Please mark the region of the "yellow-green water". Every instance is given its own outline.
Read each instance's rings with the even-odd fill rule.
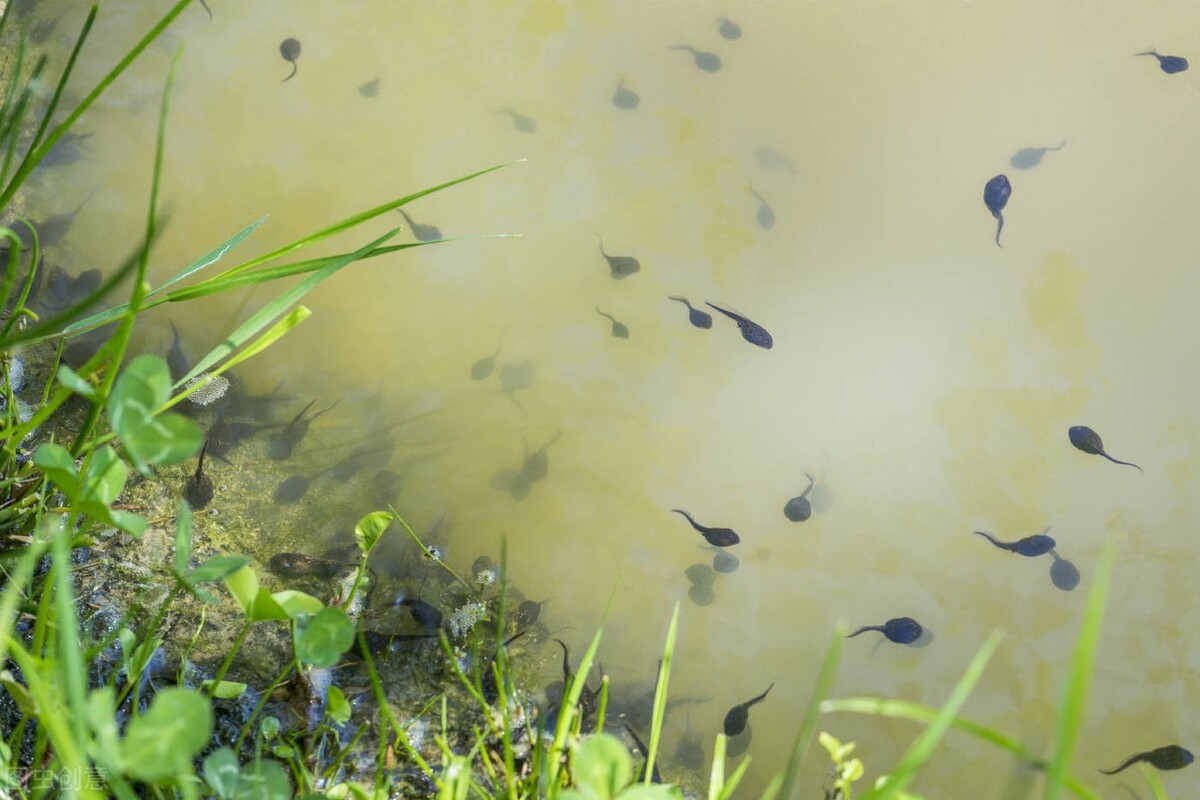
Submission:
[[[1164,743],[1197,744],[1196,520],[1199,372],[1190,367],[1200,322],[1194,310],[1195,131],[1200,120],[1194,71],[1166,76],[1142,50],[1186,55],[1200,11],[1194,3],[748,2],[234,2],[211,0],[212,23],[197,3],[85,118],[89,159],[42,175],[34,209],[55,214],[97,190],[55,258],[74,271],[123,258],[142,227],[159,93],[176,44],[185,47],[170,123],[163,195],[175,211],[154,259],[160,280],[265,212],[272,216],[242,250],[245,258],[368,206],[482,167],[523,157],[526,162],[410,206],[412,215],[452,236],[517,232],[522,238],[460,241],[354,266],[307,298],[316,316],[254,363],[253,385],[265,391],[282,379],[301,399],[359,398],[322,419],[296,458],[312,466],[327,448],[370,427],[359,419],[382,384],[375,424],[427,407],[430,445],[398,503],[420,528],[446,512],[449,560],[463,566],[507,536],[512,577],[531,597],[553,597],[547,612],[580,654],[614,586],[618,591],[600,655],[615,685],[651,676],[673,602],[684,603],[674,690],[713,698],[690,708],[690,724],[711,742],[728,707],[777,684],[752,714],[750,797],[781,767],[835,619],[861,625],[910,614],[936,633],[923,650],[849,640],[834,695],[880,694],[939,705],[990,629],[1009,633],[965,711],[1038,747],[1053,740],[1054,714],[1097,555],[1111,539],[1120,553],[1077,762],[1083,774]],[[951,733],[915,787],[930,797],[1026,797],[1038,779],[978,742]],[[107,1],[72,90],[81,94],[168,5]],[[718,578],[711,606],[692,605],[682,570],[712,557],[672,507],[740,532],[740,571]],[[858,744],[871,778],[893,763],[918,731],[906,723],[831,716],[820,726]],[[990,548],[973,529],[1015,540],[1047,527],[1084,578],[1072,594],[1051,586],[1048,557],[1028,560]],[[215,344],[244,314],[238,296],[170,309],[193,354]],[[771,352],[749,346],[726,319],[697,331],[670,294],[734,305],[775,335]],[[548,476],[520,503],[488,482],[558,432]],[[805,523],[788,523],[781,511],[809,470],[833,502]],[[1003,171],[1013,183],[1001,250],[981,195],[985,181]],[[1116,457],[1140,463],[1145,474],[1073,450],[1065,434],[1070,424],[1092,425]],[[511,399],[498,390],[502,365],[533,361],[534,384]],[[71,2],[45,3],[47,17],[66,9],[50,43],[60,53],[85,13]],[[597,250],[597,232],[610,253],[639,257],[641,273],[615,282]],[[710,75],[667,46],[684,42],[721,55],[724,68]],[[1015,150],[1065,141],[1030,171],[1009,166]],[[477,383],[468,371],[503,340],[495,374]],[[763,168],[754,152],[764,145],[784,153],[796,170]],[[757,227],[752,184],[778,216],[772,231]],[[401,222],[397,214],[342,242],[350,250]],[[277,49],[286,36],[303,43],[295,79]],[[642,102],[627,112],[610,101],[621,76]],[[802,797],[817,796],[826,766],[810,758]],[[145,327],[146,347],[165,347],[168,314]],[[1164,775],[1173,797],[1196,790],[1193,772]],[[613,340],[597,305],[630,326],[630,340]],[[518,132],[502,106],[536,119],[535,133]],[[721,13],[745,30],[736,42],[717,35]],[[668,755],[686,720],[679,712],[669,725]],[[378,96],[362,97],[358,85],[379,78]]]

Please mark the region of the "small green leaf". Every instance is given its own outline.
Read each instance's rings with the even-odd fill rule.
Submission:
[[[390,512],[376,511],[365,516],[356,524],[354,534],[359,547],[364,555],[369,555],[393,519]]]
[[[263,718],[259,726],[260,734],[265,741],[272,741],[278,734],[281,727],[281,723],[279,719],[273,716],[268,716]]]
[[[291,615],[280,605],[266,588],[260,588],[247,611],[247,617],[253,622],[269,620],[283,620],[290,619]]]
[[[350,719],[351,713],[351,707],[344,694],[340,688],[335,685],[331,685],[328,690],[327,695],[327,701],[326,714],[335,723],[341,725],[345,724]]]
[[[840,741],[827,732],[822,731],[818,735],[818,740],[821,745],[830,755],[832,760],[837,761],[835,754],[841,747]]]
[[[136,538],[140,538],[143,534],[147,525],[146,519],[132,512],[117,510],[113,510],[104,515],[96,514],[96,518],[109,524]]]
[[[199,450],[203,440],[203,435],[197,424],[177,413],[163,413],[152,418],[144,425],[128,429],[122,439],[127,448],[134,450],[149,464],[167,466],[180,463],[194,456]]]
[[[239,778],[237,800],[290,800],[292,796],[292,787],[286,771],[278,762],[271,760],[262,760],[244,765]]]
[[[60,364],[56,376],[59,383],[69,390],[91,401],[95,401],[98,397],[95,388],[66,364]]]
[[[37,703],[26,687],[14,678],[11,672],[6,670],[0,674],[0,683],[16,703],[20,711],[27,717],[39,717]]]
[[[845,766],[843,774],[846,780],[850,782],[856,781],[862,778],[865,772],[864,765],[860,759],[855,758],[848,762]]]
[[[203,772],[205,781],[216,794],[219,800],[233,800],[237,794],[239,769],[238,759],[230,747],[222,747],[205,758],[203,762]]]
[[[85,469],[82,479],[81,499],[108,506],[117,500],[124,488],[128,475],[128,470],[111,446],[106,445],[94,452],[85,463]]]
[[[34,455],[34,462],[62,491],[70,499],[76,499],[79,494],[79,482],[74,460],[68,451],[60,445],[49,443],[39,445]]]
[[[186,581],[197,584],[212,582],[225,579],[249,563],[250,559],[244,556],[217,556],[202,563],[185,575]]]
[[[302,663],[317,667],[333,667],[354,641],[354,625],[345,612],[338,608],[326,607],[312,617],[302,617],[295,620],[299,632],[296,643],[296,656]]]
[[[839,746],[833,754],[833,759],[841,764],[856,748],[856,742],[849,742]]]
[[[174,687],[162,690],[155,697],[148,711],[129,722],[124,742],[124,752],[130,775],[136,779],[152,783],[170,780],[192,773],[191,761],[208,743],[212,727],[211,709],[207,700],[194,691]]]
[[[206,692],[211,692],[212,696],[219,699],[234,699],[241,696],[247,688],[247,684],[243,683],[223,680],[217,683],[214,690],[212,680],[203,680],[201,687]]]
[[[254,570],[247,565],[227,576],[223,580],[228,590],[240,607],[245,615],[249,616],[249,612],[252,604],[259,591],[259,584],[257,576]]]
[[[612,735],[602,733],[586,737],[574,751],[572,757],[572,773],[578,786],[582,791],[591,793],[602,800],[610,800],[632,781],[633,771],[632,759],[626,747]]]
[[[281,590],[270,595],[285,612],[288,618],[293,619],[303,614],[312,615],[319,613],[324,607],[323,603],[316,598],[303,592],[292,590]]]
[[[115,713],[115,691],[113,687],[108,686],[89,692],[85,714],[88,724],[94,734],[94,739],[89,745],[89,752],[100,769],[121,775],[125,769],[121,754],[121,749]]]
[[[177,516],[175,543],[175,566],[177,573],[182,575],[187,568],[187,563],[190,556],[191,538],[191,512],[189,504],[183,501],[180,506]]]

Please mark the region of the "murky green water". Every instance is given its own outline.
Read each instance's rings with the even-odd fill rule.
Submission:
[[[1199,373],[1190,367],[1200,322],[1194,311],[1195,130],[1200,121],[1194,71],[1168,76],[1141,49],[1185,55],[1199,12],[1194,4],[976,3],[564,3],[212,2],[213,22],[197,4],[83,122],[88,159],[41,175],[36,211],[71,209],[99,186],[54,259],[75,271],[124,257],[142,226],[159,92],[175,44],[186,43],[170,125],[164,194],[175,212],[154,260],[160,280],[265,212],[272,216],[241,253],[246,258],[360,209],[487,165],[524,157],[525,163],[412,205],[412,217],[451,236],[518,232],[522,239],[471,239],[355,266],[308,298],[317,316],[256,362],[252,385],[265,392],[282,380],[295,397],[279,415],[346,396],[278,475],[321,469],[339,448],[415,412],[433,409],[390,462],[407,476],[398,504],[422,528],[442,514],[450,561],[464,567],[508,536],[512,575],[530,596],[554,598],[547,613],[578,653],[617,588],[601,658],[615,683],[650,679],[673,601],[684,603],[676,690],[713,699],[670,719],[668,755],[687,722],[710,740],[730,706],[777,684],[751,715],[749,797],[782,765],[834,620],[866,625],[909,614],[936,634],[924,649],[848,641],[835,695],[880,694],[939,705],[989,631],[1000,625],[1009,635],[965,710],[1037,747],[1053,739],[1053,714],[1095,562],[1105,541],[1116,540],[1120,555],[1078,764],[1085,771],[1162,744],[1200,742],[1193,709],[1199,705],[1195,543]],[[976,742],[952,733],[916,787],[931,797],[1026,797],[1038,779]],[[741,533],[739,571],[718,577],[711,606],[691,603],[684,568],[713,558],[673,508]],[[82,71],[96,76],[166,7],[166,3],[106,2]],[[827,717],[821,727],[858,744],[872,776],[895,761],[917,730],[900,722]],[[1050,584],[1050,557],[1028,560],[990,548],[973,529],[1014,540],[1047,527],[1084,578],[1070,594]],[[247,313],[238,297],[170,309],[193,356],[213,345]],[[774,334],[772,351],[749,346],[726,319],[698,331],[668,294],[734,305]],[[521,501],[489,484],[558,434],[547,475]],[[981,196],[985,181],[1003,171],[1013,183],[1001,248]],[[1115,457],[1140,463],[1145,474],[1077,452],[1065,435],[1072,424],[1092,425]],[[264,518],[264,535],[287,537],[327,510],[329,492],[315,491],[280,524]],[[817,513],[801,524],[784,519],[783,504],[805,487],[805,470],[818,477]],[[597,233],[610,254],[637,256],[642,271],[616,282],[598,251]],[[62,49],[84,12],[65,2],[45,4],[47,17],[68,8],[51,41]],[[1017,149],[1065,141],[1030,170],[1009,165]],[[501,393],[503,367],[532,363],[532,386]],[[147,320],[145,346],[166,351],[168,314]],[[681,42],[721,56],[720,72],[698,71]],[[233,497],[266,484],[219,465]],[[278,48],[287,36],[303,43],[294,79]],[[501,346],[494,373],[474,382],[470,365]],[[717,15],[730,14],[745,32],[734,42],[719,37]],[[344,241],[347,250],[401,222],[398,215]],[[641,100],[633,111],[612,103],[620,78]],[[817,796],[825,765],[812,758],[803,797]],[[1197,785],[1188,771],[1164,776],[1174,797]],[[777,222],[763,231],[751,186],[772,206]],[[597,306],[629,326],[629,340],[614,339]],[[776,149],[791,167],[760,164],[759,147]],[[523,133],[501,107],[537,121]]]

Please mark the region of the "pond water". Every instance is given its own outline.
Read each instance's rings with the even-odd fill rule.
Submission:
[[[480,168],[521,158],[525,162],[410,205],[411,218],[453,237],[512,232],[521,238],[471,238],[354,265],[307,298],[316,315],[242,374],[258,392],[285,385],[277,419],[342,398],[276,474],[311,473],[415,413],[421,424],[387,456],[404,481],[396,503],[419,530],[438,520],[450,562],[464,568],[507,536],[511,575],[527,595],[541,600],[578,657],[616,590],[600,657],[616,686],[651,679],[673,603],[683,603],[674,691],[710,698],[670,717],[664,776],[679,774],[670,754],[687,727],[704,734],[707,753],[728,708],[776,686],[751,712],[749,797],[784,763],[834,621],[860,626],[913,616],[934,634],[927,647],[909,648],[866,635],[847,641],[834,696],[878,694],[938,705],[993,628],[1009,633],[964,712],[1039,749],[1053,740],[1055,710],[1099,552],[1111,541],[1119,555],[1078,762],[1082,774],[1166,743],[1200,743],[1196,583],[1200,371],[1189,367],[1200,326],[1196,313],[1194,135],[1200,120],[1194,71],[1167,75],[1145,51],[1191,56],[1178,33],[1200,23],[1196,4],[765,2],[325,2],[209,0],[212,21],[196,3],[81,122],[84,158],[38,174],[31,209],[46,217],[86,202],[52,260],[72,273],[117,262],[131,250],[143,224],[160,90],[175,46],[185,45],[170,122],[163,193],[173,212],[153,261],[159,281],[266,212],[271,217],[237,253],[245,259],[357,211]],[[914,788],[932,797],[1026,797],[1040,778],[979,742],[951,733]],[[173,321],[194,358],[272,295],[266,290],[183,305],[146,318],[144,348],[165,353]],[[169,4],[108,0],[70,93],[79,96]],[[918,730],[905,722],[827,716],[820,727],[858,744],[871,778],[895,762]],[[715,557],[675,508],[740,535],[737,568],[692,591],[685,569]],[[1051,583],[1052,556],[1025,558],[993,548],[973,531],[1013,541],[1046,529],[1082,576],[1074,592]],[[61,18],[47,43],[61,58],[85,12],[73,2],[43,2],[38,15]],[[1071,447],[1067,429],[1086,423],[1133,470]],[[773,348],[756,347],[704,301],[736,309],[771,333]],[[998,173],[1012,182],[1000,241],[982,189]],[[338,241],[338,251],[355,248],[405,221],[396,213]],[[806,487],[814,475],[810,518],[790,522],[783,506]],[[522,479],[524,458],[550,441],[545,478]],[[828,767],[817,754],[806,765],[804,797],[817,796]],[[675,294],[715,316],[711,329],[693,328]],[[293,514],[318,516],[328,500],[318,483]],[[1163,775],[1173,795],[1196,789],[1194,770]],[[301,43],[294,76],[279,47],[289,37]],[[492,372],[477,381],[471,366],[498,350]],[[230,496],[262,486],[225,474]],[[722,36],[723,15],[742,28],[739,39]],[[262,535],[296,542],[265,518]]]

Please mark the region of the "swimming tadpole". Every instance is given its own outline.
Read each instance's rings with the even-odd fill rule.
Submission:
[[[294,552],[281,552],[272,556],[268,561],[267,567],[272,573],[284,578],[316,577],[326,579],[334,577],[348,563],[342,560],[316,557]]]
[[[415,239],[422,242],[428,242],[442,239],[443,235],[440,229],[436,226],[415,222],[407,212],[402,208],[398,208],[397,211],[402,215],[409,226]]]
[[[998,540],[990,534],[982,531],[975,531],[974,533],[984,537],[996,547],[1026,557],[1036,557],[1052,551],[1056,545],[1056,541],[1045,533],[1028,536],[1016,541],[1006,542]]]
[[[635,110],[640,104],[640,95],[625,87],[625,81],[623,76],[619,81],[612,97],[612,102],[615,107],[622,110]]]
[[[983,197],[986,206],[998,223],[995,238],[997,246],[1001,246],[1000,237],[1004,224],[1002,212],[1011,196],[1012,190],[1009,180],[1005,175],[1001,174],[990,179],[985,185]]]
[[[182,349],[181,338],[175,323],[171,320],[172,340],[166,359],[172,381],[178,381],[186,375],[190,368],[188,361]]]
[[[794,175],[798,173],[798,169],[791,160],[776,149],[768,146],[760,146],[755,148],[755,157],[759,164],[766,169],[787,171]]]
[[[406,607],[415,622],[424,628],[436,629],[441,627],[443,616],[441,611],[431,604],[423,600],[405,597],[401,594],[392,602],[395,608]]]
[[[743,33],[741,27],[736,23],[727,17],[722,16],[717,18],[719,23],[718,31],[720,36],[727,40],[733,41],[741,38]]]
[[[497,346],[496,350],[489,356],[481,358],[472,365],[470,372],[471,378],[476,381],[483,380],[490,376],[494,369],[496,359],[500,352],[502,344],[502,338]]]
[[[773,345],[773,339],[770,333],[760,325],[740,314],[713,304],[713,303],[706,301],[706,305],[735,321],[744,339],[748,342],[764,349],[771,349]]]
[[[599,241],[599,248],[602,255],[607,262],[611,273],[611,277],[615,279],[622,279],[641,271],[640,262],[636,258],[629,256],[611,256],[606,253],[602,239],[598,233],[596,235]]]
[[[516,397],[516,391],[531,387],[533,382],[534,366],[532,361],[526,360],[521,362],[507,364],[502,367],[500,372],[501,392],[507,395],[518,408],[524,413],[524,409]]]
[[[1189,65],[1187,58],[1178,56],[1162,55],[1155,50],[1151,50],[1134,54],[1135,56],[1152,56],[1156,58],[1162,71],[1168,74],[1176,74],[1187,70]]]
[[[280,45],[280,53],[283,59],[292,64],[292,72],[281,82],[286,82],[296,75],[298,70],[298,66],[297,61],[301,52],[301,43],[297,39],[288,37]]]
[[[743,703],[736,705],[729,710],[724,718],[723,727],[724,734],[729,737],[737,736],[744,731],[749,719],[749,709],[754,705],[764,700],[773,687],[773,683],[763,693]]]
[[[722,61],[719,56],[713,53],[698,50],[690,45],[672,45],[667,49],[687,51],[692,54],[695,66],[699,69],[706,72],[714,73],[718,71],[722,68]]]
[[[208,434],[209,450],[215,457],[222,458],[235,447],[261,431],[283,427],[283,423],[267,423],[263,424],[229,420],[222,414],[217,418],[209,429]]]
[[[374,79],[363,83],[358,86],[358,91],[360,95],[366,98],[374,98],[378,96],[380,89],[381,81],[378,77]]]
[[[537,129],[537,124],[535,120],[510,108],[502,108],[494,111],[495,114],[506,115],[510,116],[516,129],[520,132],[525,133],[534,133]]]
[[[197,510],[205,508],[214,496],[214,487],[211,478],[204,474],[203,467],[208,443],[207,439],[200,452],[197,469],[193,475],[189,477],[184,486],[183,491],[184,498],[192,509]]]
[[[514,613],[512,618],[515,624],[521,628],[526,628],[536,623],[539,619],[542,606],[549,602],[549,599],[540,601],[525,600],[520,603]]]
[[[521,474],[531,482],[541,481],[548,475],[549,464],[547,452],[548,448],[561,438],[561,430],[545,444],[533,453],[529,453],[526,444],[526,455],[521,468]]]
[[[1073,562],[1063,558],[1057,554],[1056,550],[1050,550],[1053,560],[1050,570],[1050,577],[1054,586],[1063,591],[1073,591],[1078,585],[1081,578],[1080,572]]]
[[[680,296],[669,296],[668,299],[682,303],[688,310],[688,317],[690,324],[697,328],[704,329],[711,329],[713,324],[712,316],[706,312],[693,307],[687,298]]]
[[[890,641],[900,644],[910,644],[919,640],[924,630],[916,620],[908,617],[891,618],[882,625],[864,626],[847,636],[847,638],[852,638],[868,631],[879,631]]]
[[[751,187],[750,190],[759,203],[759,207],[756,214],[756,219],[757,223],[762,230],[767,231],[771,230],[775,226],[776,218],[775,213],[772,208],[762,196],[761,194]]]
[[[1028,170],[1033,168],[1040,163],[1045,153],[1050,152],[1057,152],[1065,147],[1066,141],[1065,139],[1057,147],[1028,147],[1017,150],[1010,159],[1010,165],[1017,169]]]
[[[1177,744],[1172,744],[1132,755],[1117,767],[1111,770],[1099,770],[1102,774],[1109,775],[1117,774],[1135,763],[1144,762],[1160,770],[1177,770],[1188,766],[1193,763],[1194,757],[1191,752]]]
[[[628,327],[609,314],[596,307],[596,312],[611,321],[611,337],[621,339],[628,339],[630,335]]]
[[[50,217],[41,222],[34,225],[37,231],[40,244],[42,248],[49,248],[63,240],[72,226],[76,216],[95,194],[94,189],[87,197],[71,210]]]
[[[808,485],[801,495],[792,498],[784,505],[784,516],[792,522],[802,522],[810,518],[812,513],[812,507],[808,497],[815,485],[815,479],[810,473],[804,472],[808,480]]]
[[[206,0],[199,0],[200,4],[206,13],[207,13],[209,22],[213,21],[213,14],[211,10],[207,4]]]
[[[1099,455],[1116,464],[1131,466],[1143,472],[1141,467],[1134,463],[1117,460],[1105,452],[1101,438],[1094,430],[1087,426],[1077,425],[1069,428],[1068,435],[1070,443],[1077,449],[1088,454]]]
[[[562,666],[565,692],[574,679],[578,678],[583,685],[578,704],[582,720],[586,721],[589,716],[598,708],[598,693],[590,689],[587,684],[587,676],[576,676],[571,669],[569,661],[569,652],[567,646],[562,640],[556,638],[553,640],[560,644],[563,651],[563,659]]]
[[[740,536],[731,529],[705,526],[697,523],[687,511],[680,509],[672,509],[672,513],[677,513],[685,517],[691,526],[703,536],[709,544],[718,547],[727,547],[740,543]]]
[[[646,775],[646,768],[649,762],[649,753],[648,749],[644,743],[629,725],[625,724],[624,726],[626,730],[633,739],[638,750],[641,754],[643,758],[643,763],[642,768],[635,780],[635,784],[644,782]],[[661,776],[656,762],[651,773],[651,783],[662,783]]]
[[[332,410],[340,403],[340,399],[310,416],[305,416],[309,408],[314,404],[315,400],[311,401],[280,431],[268,439],[266,450],[268,456],[275,460],[283,460],[289,458],[297,445],[307,436],[312,421]]]

